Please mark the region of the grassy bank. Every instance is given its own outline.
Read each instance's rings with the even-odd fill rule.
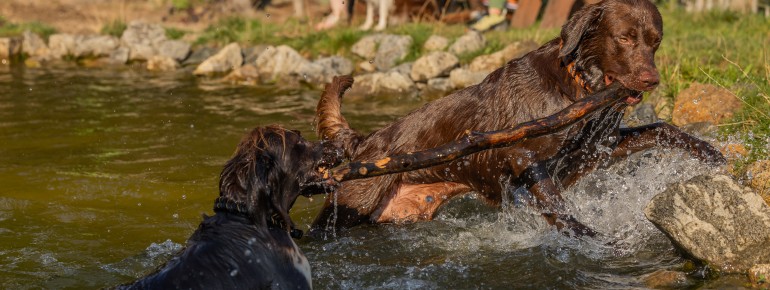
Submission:
[[[682,90],[694,82],[713,84],[727,89],[743,103],[743,108],[733,119],[719,127],[725,136],[738,136],[749,148],[750,153],[747,159],[737,163],[739,172],[744,165],[759,159],[768,159],[770,135],[770,19],[756,15],[743,15],[727,12],[714,12],[696,15],[691,15],[676,9],[664,9],[665,38],[657,57],[657,61],[662,77],[662,96],[673,102],[674,97]]]

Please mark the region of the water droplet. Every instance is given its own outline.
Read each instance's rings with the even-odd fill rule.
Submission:
[[[373,64],[374,63],[374,59],[372,59],[368,61],[370,62],[368,63]]]
[[[244,251],[244,255],[247,256],[251,255],[253,253],[248,249]]]
[[[190,124],[190,128],[194,128],[194,124]]]
[[[32,88],[30,86],[29,91],[32,91]]]
[[[182,195],[182,199],[186,199],[186,195]]]
[[[178,213],[175,213],[171,216],[175,219],[178,219],[179,217]]]
[[[426,202],[431,203],[432,203],[434,199],[433,198],[432,196],[426,196]]]
[[[138,205],[136,206],[140,206],[143,204],[140,202],[136,204]]]
[[[237,275],[238,274],[238,270],[236,269],[235,269],[230,272],[230,276],[233,277]]]

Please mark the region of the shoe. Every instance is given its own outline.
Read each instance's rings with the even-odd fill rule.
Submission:
[[[504,22],[506,19],[504,15],[489,15],[485,16],[478,21],[469,28],[479,32],[483,32],[489,30],[498,25]]]

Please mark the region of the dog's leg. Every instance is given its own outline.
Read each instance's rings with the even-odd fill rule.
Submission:
[[[539,162],[531,165],[522,172],[519,178],[525,185],[535,198],[535,206],[542,211],[542,215],[550,225],[554,225],[560,230],[566,227],[571,230],[578,236],[587,236],[594,237],[596,232],[574,219],[571,215],[559,214],[565,212],[564,205],[564,201],[559,191],[548,172],[543,162]]]
[[[294,12],[294,17],[298,19],[304,19],[305,14],[304,1],[305,0],[292,0]]]
[[[620,133],[621,141],[613,152],[612,157],[624,157],[636,152],[657,146],[678,148],[687,151],[689,154],[703,162],[712,165],[721,165],[726,163],[726,160],[722,153],[707,142],[703,141],[680,130],[675,126],[665,123],[656,123],[638,127],[620,129]]]
[[[366,3],[367,6],[366,11],[366,18],[364,23],[360,28],[360,29],[365,31],[371,29],[372,26],[374,22],[374,10],[376,9],[375,5],[374,0],[367,0]]]
[[[393,4],[393,0],[379,0],[379,19],[378,24],[375,28],[376,31],[380,31],[384,30],[387,26],[387,23],[390,9]]]
[[[379,213],[375,212],[376,220],[379,223],[389,222],[396,223],[415,222],[421,220],[431,220],[438,208],[451,198],[460,194],[466,193],[472,190],[467,186],[462,184],[450,182],[439,182],[441,183],[423,184],[401,184],[393,197],[386,201],[386,205],[379,207],[383,209]]]

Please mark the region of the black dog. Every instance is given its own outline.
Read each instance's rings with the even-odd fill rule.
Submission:
[[[338,152],[324,143],[307,142],[297,131],[286,130],[276,126],[256,128],[242,139],[233,157],[225,165],[220,176],[219,189],[221,193],[214,206],[215,216],[205,218],[188,241],[185,249],[157,271],[131,284],[118,287],[124,289],[312,289],[310,268],[307,260],[291,237],[301,237],[301,232],[295,229],[288,213],[299,194],[307,196],[331,190],[320,182],[319,170],[335,165]]]

